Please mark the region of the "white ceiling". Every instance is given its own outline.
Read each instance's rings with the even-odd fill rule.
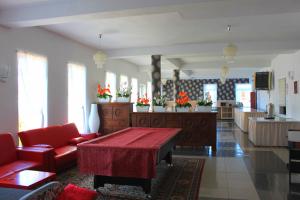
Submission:
[[[92,47],[106,51],[111,58],[122,58],[141,66],[149,66],[151,62],[150,55],[161,54],[164,58],[163,67],[166,71],[178,68],[195,72],[205,69],[219,68],[225,63],[221,53],[223,48],[230,40],[238,46],[238,53],[235,63],[228,65],[233,68],[240,68],[255,69],[269,66],[272,58],[280,53],[290,52],[300,48],[300,1],[294,0],[170,0],[122,0],[122,2],[115,0],[92,0],[86,1],[74,0],[0,0],[0,24],[13,27],[39,26],[73,39]],[[231,33],[226,32],[226,28],[228,24],[232,25]],[[99,41],[98,34],[103,33],[103,38]]]

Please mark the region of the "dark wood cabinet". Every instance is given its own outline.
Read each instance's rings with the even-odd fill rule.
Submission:
[[[130,127],[131,120],[130,117],[130,112],[131,114],[133,108],[133,104],[131,103],[99,103],[97,104],[98,108],[98,111],[100,119],[100,126],[99,131],[103,134],[108,134],[125,128]]]
[[[135,112],[131,114],[132,126],[135,127],[154,127],[177,128],[183,128],[178,145],[181,146],[190,146],[194,147],[205,146],[212,146],[212,148],[215,152],[216,146],[216,119],[217,113],[213,112],[209,113],[194,112],[188,113],[179,113],[173,112],[159,113],[141,113]]]

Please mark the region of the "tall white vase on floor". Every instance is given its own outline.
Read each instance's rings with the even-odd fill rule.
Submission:
[[[90,132],[95,133],[97,133],[100,125],[100,120],[98,112],[97,104],[91,104],[91,108],[89,118],[89,123],[88,121],[89,127]]]

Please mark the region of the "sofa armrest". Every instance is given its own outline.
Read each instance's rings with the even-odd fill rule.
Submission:
[[[22,160],[33,161],[41,163],[42,170],[49,171],[54,171],[54,166],[55,162],[54,157],[55,153],[53,148],[49,148],[31,147],[17,147],[17,156],[19,160]]]
[[[90,133],[86,134],[80,134],[80,136],[84,138],[90,140],[98,137],[102,134],[98,133]]]

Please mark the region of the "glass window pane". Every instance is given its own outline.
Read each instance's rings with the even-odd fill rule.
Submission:
[[[46,127],[48,123],[47,116],[47,94],[48,89],[47,82],[48,84],[47,69],[47,58],[43,56],[21,51],[17,51],[18,69],[18,109],[19,127],[19,131],[22,131],[37,128]]]
[[[250,93],[252,89],[251,84],[236,84],[235,87],[236,91],[235,89],[236,95],[236,102],[241,102],[243,105],[243,107],[251,107],[250,98]]]
[[[147,89],[145,84],[140,84],[139,92],[139,96],[140,98],[143,97],[147,96]]]
[[[111,72],[106,72],[105,86],[108,87],[108,85],[110,85],[110,89],[112,97],[112,101],[114,101],[116,98],[116,90],[117,92],[116,83],[116,74]]]
[[[210,99],[213,103],[213,105],[211,106],[216,107],[217,105],[217,84],[204,84],[204,99]]]
[[[131,95],[131,102],[135,103],[137,102],[138,94],[138,80],[136,78],[132,78],[131,81],[132,94]]]
[[[128,87],[128,77],[124,75],[120,75],[120,89],[127,89]]]
[[[152,84],[149,80],[149,82],[147,82],[147,95],[150,100],[152,100]]]
[[[82,133],[86,132],[87,128],[86,121],[86,68],[85,66],[71,63],[68,63],[68,122],[71,123],[75,123],[77,127],[79,132]]]

